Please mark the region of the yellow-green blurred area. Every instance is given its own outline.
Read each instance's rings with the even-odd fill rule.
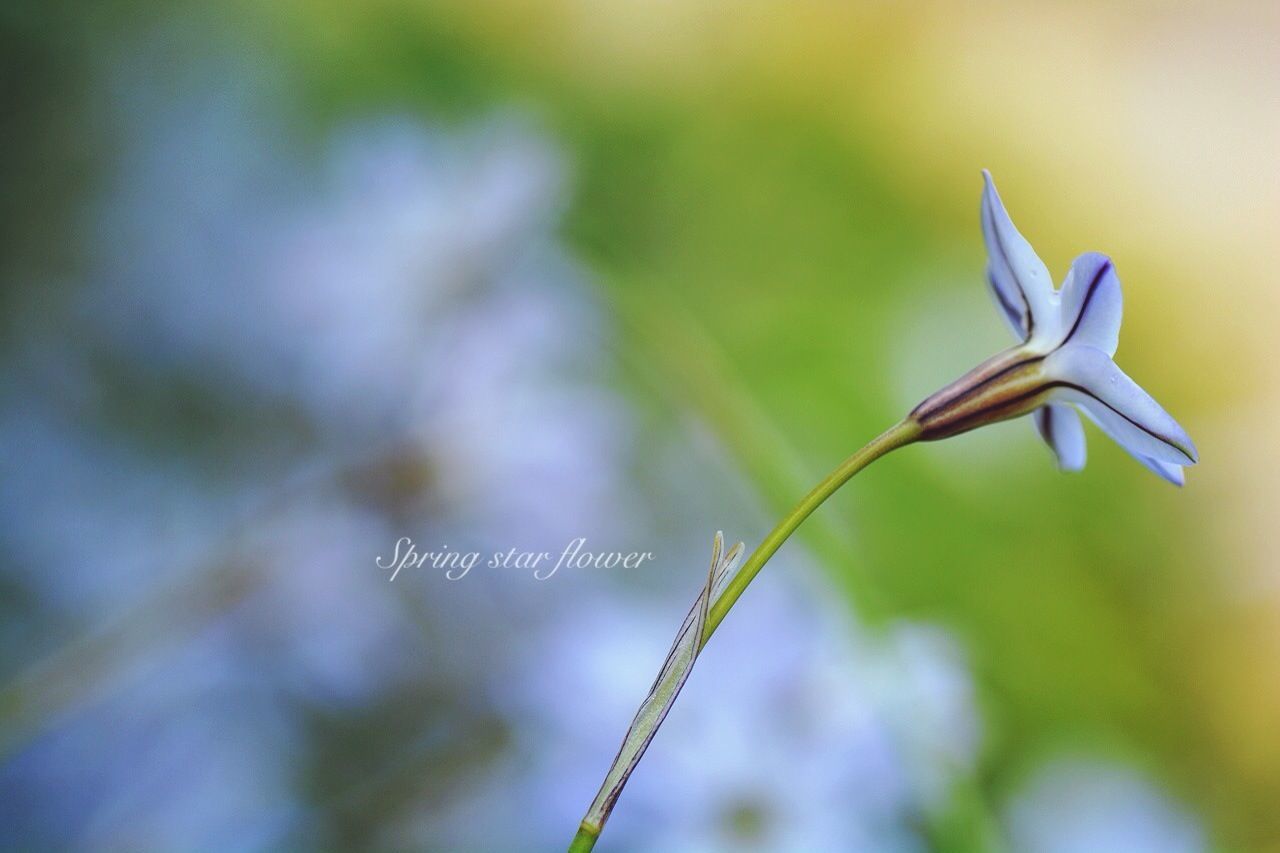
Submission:
[[[966,651],[985,733],[974,775],[975,796],[997,810],[1045,759],[1080,752],[1138,768],[1199,820],[1213,850],[1280,850],[1280,544],[1276,540],[1278,486],[1280,197],[1280,12],[1275,4],[1070,3],[604,2],[293,2],[188,10],[190,22],[272,84],[288,111],[300,153],[340,125],[378,114],[410,115],[443,127],[466,127],[496,112],[521,116],[561,151],[567,185],[556,235],[585,270],[603,309],[619,366],[610,381],[637,411],[636,433],[691,421],[716,439],[775,518],[843,457],[898,419],[919,400],[1010,342],[982,280],[985,259],[977,215],[982,167],[992,170],[1013,218],[1059,280],[1076,254],[1094,249],[1112,256],[1125,291],[1125,318],[1117,362],[1181,422],[1202,454],[1180,491],[1155,478],[1092,427],[1085,471],[1061,475],[1026,419],[897,452],[851,482],[799,536],[860,618],[874,625],[914,619],[948,628]],[[83,79],[165,18],[158,9],[25,8],[7,13],[6,136],[33,133],[5,166],[6,302],[23,301],[23,318],[62,298],[77,258],[56,236],[93,174],[79,175],[100,111]],[[35,302],[19,279],[34,269],[51,283]],[[179,38],[152,73],[189,61]],[[687,498],[714,519],[716,494]],[[766,526],[727,532],[754,544]]]

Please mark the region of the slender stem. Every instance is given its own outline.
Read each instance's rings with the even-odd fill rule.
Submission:
[[[568,849],[568,853],[589,853],[593,848],[599,836],[599,830],[589,826],[583,823],[579,828],[571,844]]]
[[[872,462],[895,449],[911,443],[919,437],[922,428],[913,420],[907,419],[886,431],[850,456],[807,494],[774,528],[761,542],[711,605],[698,647],[702,648],[750,583],[768,561],[799,526],[823,503],[852,477]],[[608,810],[596,821],[584,819],[568,849],[569,853],[589,853],[593,848],[608,817]]]
[[[921,429],[913,420],[904,420],[889,429],[850,456],[816,486],[781,520],[752,553],[711,607],[702,639],[703,647],[746,588],[767,562],[808,516],[857,473],[872,462],[893,450],[916,441]]]

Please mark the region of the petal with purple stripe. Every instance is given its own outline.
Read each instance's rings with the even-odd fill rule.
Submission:
[[[1062,343],[1077,343],[1094,347],[1112,356],[1116,353],[1122,316],[1122,294],[1119,280],[1109,257],[1099,253],[1085,253],[1075,259],[1063,285],[1060,298],[1061,323],[1063,328]]]
[[[1112,436],[1108,428],[1086,411],[1085,414],[1101,429],[1120,444],[1125,451],[1141,464],[1165,480],[1180,487],[1186,483],[1182,465],[1163,462],[1133,451],[1123,445],[1119,440]]]
[[[1173,465],[1194,464],[1198,458],[1194,445],[1182,427],[1148,394],[1119,369],[1106,353],[1094,347],[1072,343],[1053,352],[1045,361],[1045,373],[1053,387],[1053,398],[1076,403],[1115,440],[1132,453]]]
[[[1034,422],[1041,436],[1054,452],[1061,471],[1078,471],[1084,468],[1086,460],[1086,440],[1079,414],[1068,404],[1050,404],[1037,409],[1033,414]]]
[[[985,185],[981,207],[981,223],[988,253],[988,281],[1004,314],[1016,333],[1021,333],[1024,338],[1038,336],[1056,326],[1056,315],[1051,309],[1054,289],[1047,269],[1030,244],[1015,228],[999,196],[989,171],[983,170]]]

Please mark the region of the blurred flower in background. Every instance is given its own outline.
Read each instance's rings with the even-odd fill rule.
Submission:
[[[1049,764],[1032,779],[1010,808],[1010,839],[1017,849],[1050,853],[1118,852],[1139,853],[1146,851],[1197,851],[1207,849],[1197,824],[1134,772],[1097,762],[1072,761]]]
[[[225,85],[210,89],[197,72],[167,98],[145,49],[112,73],[118,152],[87,233],[88,279],[60,321],[61,337],[24,339],[6,385],[5,444],[22,450],[3,460],[4,544],[39,648],[10,648],[9,756],[2,775],[14,844],[166,848],[274,845],[298,832],[328,844],[308,816],[315,714],[371,727],[361,716],[405,702],[404,691],[447,693],[452,702],[420,705],[399,736],[414,740],[453,713],[467,717],[461,735],[486,722],[480,674],[504,638],[480,635],[476,625],[504,610],[510,626],[539,621],[538,603],[505,586],[528,578],[476,578],[449,590],[441,577],[414,577],[392,588],[373,561],[408,531],[460,549],[559,544],[583,530],[603,538],[627,528],[618,518],[626,437],[623,408],[590,361],[600,350],[597,313],[576,269],[550,234],[559,202],[560,164],[546,141],[521,122],[496,117],[459,131],[430,130],[413,119],[380,121],[345,129],[314,167],[290,155],[266,90],[233,62],[214,65]],[[377,765],[355,780],[345,771],[319,785],[377,785]],[[514,725],[489,713],[490,728]]]
[[[603,843],[637,850],[840,849],[1192,850],[1274,844],[1277,777],[1274,546],[1265,524],[1275,485],[1253,453],[1277,400],[1266,269],[1274,268],[1276,101],[1273,13],[1246,3],[1213,13],[995,5],[955,19],[952,9],[759,3],[726,16],[718,4],[340,4],[309,0],[264,9],[13,7],[0,14],[0,72],[6,91],[0,351],[0,846],[22,849],[545,849],[566,844],[699,583],[708,532],[721,527],[750,542],[830,464],[1003,337],[986,303],[976,231],[978,167],[993,167],[1051,268],[1082,250],[1107,249],[1126,269],[1126,359],[1201,441],[1203,474],[1181,495],[1163,495],[1105,448],[1080,479],[1056,477],[1022,428],[995,429],[883,462],[813,518],[722,628],[628,788]],[[391,581],[375,561],[403,536],[458,551],[557,550],[582,535],[595,547],[656,552],[645,570],[476,570],[457,582],[426,566]]]

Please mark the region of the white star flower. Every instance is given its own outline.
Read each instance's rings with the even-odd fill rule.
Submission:
[[[1184,484],[1183,466],[1197,463],[1198,454],[1189,436],[1162,407],[1114,364],[1122,313],[1121,285],[1110,258],[1097,253],[1084,253],[1074,261],[1060,289],[1054,289],[1046,266],[1014,226],[996,190],[990,174],[984,171],[985,186],[980,213],[989,257],[986,275],[998,307],[1022,343],[997,355],[918,405],[909,417],[921,426],[921,440],[941,439],[990,423],[1032,413],[1041,436],[1053,449],[1063,470],[1081,470],[1086,458],[1084,433],[1077,409],[1149,469],[1176,485]]]

